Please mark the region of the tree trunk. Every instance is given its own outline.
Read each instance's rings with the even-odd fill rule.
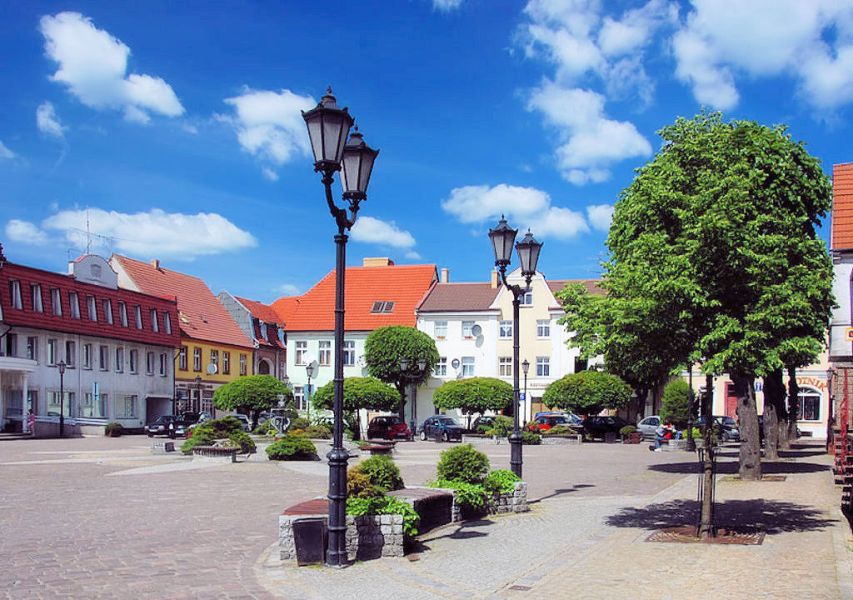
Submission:
[[[764,421],[763,425],[765,440],[765,459],[775,461],[779,459],[778,450],[780,411],[780,407],[784,406],[786,392],[783,380],[783,372],[781,368],[775,370],[764,378]]]
[[[789,443],[795,443],[797,439],[797,424],[799,413],[799,387],[796,378],[796,367],[788,367],[788,374],[789,378],[788,385],[788,439]]]
[[[257,428],[258,424],[260,409],[254,409],[250,411],[252,416],[251,417],[251,428],[253,432],[256,428]]]
[[[742,480],[761,480],[760,442],[758,420],[754,389],[753,376],[742,374],[732,374],[734,391],[737,397],[737,409],[740,427],[741,439],[739,462],[739,473]]]
[[[703,494],[701,500],[701,505],[699,535],[701,539],[706,540],[715,536],[713,497],[713,488],[714,482],[713,463],[712,426],[710,426],[710,415],[706,415],[705,424],[702,428],[702,437],[705,449],[702,453],[703,460],[702,465],[702,472],[699,476],[703,478]]]
[[[790,441],[788,435],[788,431],[789,425],[788,421],[790,417],[787,407],[787,391],[785,391],[783,386],[783,396],[780,400],[777,410],[778,426],[778,448],[781,450],[791,450]]]
[[[361,411],[358,409],[356,409],[355,414],[355,424],[356,426],[353,432],[353,441],[357,441],[361,440]]]
[[[405,416],[406,394],[406,387],[405,383],[401,384],[398,382],[395,386],[397,390],[400,395],[400,404],[398,414],[401,420],[405,422]]]

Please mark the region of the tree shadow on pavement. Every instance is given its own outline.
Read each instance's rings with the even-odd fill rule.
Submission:
[[[825,529],[838,521],[827,518],[822,512],[814,507],[779,501],[759,499],[750,500],[729,500],[715,504],[715,525],[719,528],[730,528],[734,529],[755,528],[764,531],[769,535],[785,532],[801,532]],[[698,501],[682,499],[638,508],[624,508],[618,513],[607,518],[605,522],[608,526],[653,529],[662,529],[698,523],[699,505]]]
[[[814,463],[796,462],[769,462],[762,460],[762,471],[763,475],[778,474],[798,474],[822,472],[830,470],[830,465]],[[655,464],[647,466],[649,470],[666,473],[681,474],[695,474],[700,472],[701,467],[697,460],[688,462],[668,463]],[[717,475],[736,475],[739,471],[739,464],[735,461],[717,462],[716,469]]]
[[[529,500],[527,504],[536,504],[548,499],[563,495],[583,489],[594,487],[596,486],[592,484],[576,484],[569,488],[564,488],[556,489],[551,493],[533,500]]]
[[[429,535],[424,535],[419,539],[412,542],[411,546],[407,547],[407,551],[418,553],[430,550],[430,547],[426,543],[445,538],[460,540],[476,538],[487,536],[488,534],[482,531],[472,530],[469,528],[482,527],[493,525],[494,521],[487,519],[477,519],[462,522],[458,524],[452,524],[441,527],[440,529],[431,531]],[[430,535],[435,532],[439,535]]]

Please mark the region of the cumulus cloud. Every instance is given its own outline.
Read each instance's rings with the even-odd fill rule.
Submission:
[[[46,101],[37,107],[36,116],[36,120],[37,128],[43,133],[56,138],[63,139],[65,129],[59,119],[51,102]]]
[[[11,150],[0,140],[0,159],[11,159],[15,158],[16,154]]]
[[[44,37],[46,55],[59,65],[57,71],[51,76],[51,80],[66,85],[71,93],[85,105],[95,109],[114,109],[123,111],[126,120],[144,124],[150,120],[150,112],[174,118],[183,114],[184,109],[170,85],[161,78],[145,74],[127,73],[130,48],[108,32],[97,28],[90,18],[75,12],[63,12],[53,16],[43,16],[40,21],[40,31]]]
[[[734,0],[695,0],[684,24],[673,38],[673,49],[677,64],[676,76],[690,86],[697,101],[722,109],[734,107],[739,99],[735,78],[743,75],[751,79],[782,75],[793,77],[802,96],[812,105],[819,108],[833,108],[853,100],[853,7],[849,1],[819,0],[804,2],[797,0],[753,0],[749,2]]]
[[[454,10],[459,9],[463,2],[463,0],[433,0],[433,8],[442,12],[449,12]]]
[[[239,144],[244,150],[267,164],[262,172],[267,179],[271,179],[270,174],[275,172],[268,165],[282,165],[298,155],[310,155],[311,151],[307,131],[300,112],[315,107],[317,102],[309,96],[301,96],[285,89],[278,92],[245,88],[241,95],[226,99],[225,103],[234,108],[234,115],[216,115],[220,121],[230,124],[236,132]]]
[[[351,236],[353,240],[358,242],[378,244],[403,249],[412,249],[417,242],[410,232],[400,229],[393,221],[387,222],[370,216],[361,216],[351,230]]]
[[[275,182],[279,180],[279,175],[272,169],[268,167],[262,167],[262,174],[268,181]]]
[[[46,233],[31,223],[22,220],[12,219],[6,224],[5,231],[6,236],[10,241],[23,244],[40,245],[48,243],[49,237]]]
[[[91,208],[60,211],[44,219],[39,226],[25,221],[11,220],[6,227],[7,236],[12,231],[29,238],[32,243],[40,244],[48,242],[50,238],[58,237],[75,247],[85,248],[88,240],[87,229],[93,233],[91,239],[97,251],[106,253],[117,251],[139,256],[152,256],[191,259],[205,255],[211,255],[255,246],[257,242],[250,233],[239,228],[227,219],[216,213],[199,213],[195,214],[167,213],[160,209],[152,209],[148,212],[128,213]]]
[[[614,209],[613,205],[605,204],[601,204],[599,205],[590,205],[586,207],[587,218],[591,227],[596,230],[605,232],[609,231]]]
[[[300,288],[294,284],[288,283],[284,283],[274,288],[273,292],[287,296],[292,296],[299,295],[301,292]]]

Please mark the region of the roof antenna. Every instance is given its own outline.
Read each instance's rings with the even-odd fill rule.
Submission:
[[[90,230],[89,211],[87,207],[86,212],[86,235],[87,239],[86,250],[86,255],[90,255],[91,245],[91,234]]]

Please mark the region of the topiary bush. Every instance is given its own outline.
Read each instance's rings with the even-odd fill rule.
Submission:
[[[402,489],[404,485],[399,469],[391,457],[383,455],[375,455],[359,463],[354,468],[365,474],[368,478],[371,484],[387,492]]]
[[[541,445],[542,436],[537,433],[530,431],[522,431],[522,444],[527,445]]]
[[[509,470],[503,469],[498,469],[490,472],[483,481],[483,486],[487,493],[494,494],[505,494],[514,492],[515,488],[515,483],[522,480],[516,474]]]
[[[577,428],[565,425],[556,425],[543,432],[537,432],[544,436],[574,435],[580,432]]]
[[[267,447],[266,450],[269,460],[313,460],[317,459],[317,453],[315,445],[307,437],[296,435],[285,435]]]
[[[370,478],[356,466],[348,469],[347,476],[347,488],[348,498],[368,498],[379,497],[384,495],[383,491],[379,488],[371,483]]]
[[[288,429],[289,433],[295,430],[306,430],[311,426],[310,422],[307,418],[299,417],[292,420]]]
[[[620,435],[624,437],[629,435],[637,431],[637,428],[633,425],[626,425],[619,430]]]
[[[310,438],[317,439],[331,439],[332,435],[332,431],[331,428],[325,425],[311,425],[304,430],[304,435]]]
[[[181,451],[184,455],[188,455],[192,454],[192,449],[197,446],[208,446],[214,443],[217,438],[212,430],[199,427],[192,430],[192,434],[181,446]]]
[[[257,451],[255,443],[248,434],[243,431],[235,431],[230,434],[228,438],[229,443],[239,448],[239,454],[253,454]]]
[[[492,427],[486,431],[487,434],[498,437],[507,437],[513,429],[514,424],[513,419],[502,415],[496,417]]]
[[[664,389],[661,401],[660,416],[663,422],[669,420],[678,427],[684,427],[687,421],[689,406],[690,385],[682,379],[676,379],[667,384]]]
[[[269,419],[261,423],[254,429],[252,433],[256,435],[262,435],[267,436],[274,435],[278,433],[271,419]]]
[[[123,432],[123,427],[121,423],[115,422],[110,422],[105,425],[105,436],[112,437],[117,437],[121,436]]]
[[[475,449],[469,444],[463,444],[444,451],[440,454],[440,459],[437,465],[437,479],[474,484],[480,484],[489,470],[490,465],[488,457],[483,453]]]

